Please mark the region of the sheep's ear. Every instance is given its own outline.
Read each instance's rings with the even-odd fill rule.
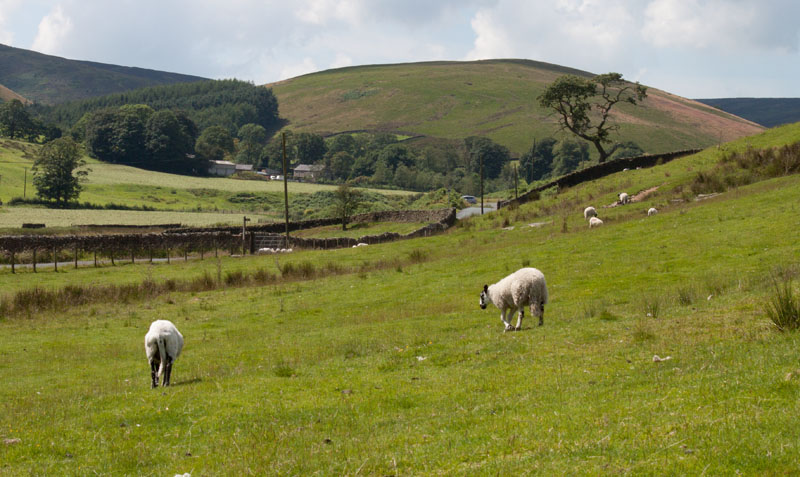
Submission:
[[[485,284],[483,288],[484,293],[485,292],[488,292],[488,285]]]

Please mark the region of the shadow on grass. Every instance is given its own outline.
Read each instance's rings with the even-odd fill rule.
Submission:
[[[182,386],[194,384],[201,382],[202,382],[202,378],[196,377],[188,380],[182,381],[180,381],[175,383],[171,383],[171,386]]]

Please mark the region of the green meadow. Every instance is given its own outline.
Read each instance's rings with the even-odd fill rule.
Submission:
[[[735,475],[794,474],[798,471],[800,410],[800,334],[778,331],[763,311],[775,281],[791,283],[800,273],[800,175],[763,180],[697,202],[688,187],[699,171],[708,171],[725,152],[786,144],[800,139],[800,124],[776,129],[653,168],[618,173],[521,206],[466,220],[442,235],[360,248],[174,262],[12,273],[0,268],[0,383],[0,474],[11,475],[442,475]],[[478,309],[479,289],[526,265],[541,269],[547,278],[550,299],[541,328],[528,316],[521,331],[504,333],[497,309]],[[185,348],[173,367],[172,387],[151,389],[142,340],[151,321],[171,319],[185,336]],[[87,297],[83,303],[38,308],[34,289]],[[119,300],[91,300],[94,288],[130,285],[129,293]],[[633,193],[657,187],[644,201],[607,209],[621,190]],[[581,215],[585,205],[594,205],[606,224],[591,231]],[[659,215],[646,217],[648,207],[659,208]],[[195,280],[204,287],[182,286]]]
[[[155,209],[147,212],[132,210],[58,210],[27,206],[7,206],[9,200],[19,197],[34,198],[36,191],[32,184],[32,165],[39,146],[0,138],[0,203],[0,229],[19,228],[23,222],[44,223],[49,227],[66,227],[83,224],[122,224],[137,225],[157,223],[179,223],[191,226],[205,226],[223,223],[240,224],[245,213],[255,221],[270,222],[284,219],[284,185],[282,181],[245,180],[240,179],[185,176],[144,170],[122,165],[105,163],[86,157],[87,167],[91,170],[78,201],[104,206],[115,204],[123,206]],[[288,191],[293,219],[308,218],[308,214],[323,214],[330,200],[315,197],[314,193],[335,191],[336,185],[288,182]],[[399,190],[360,189],[371,195],[372,207],[394,208],[390,204],[400,203],[415,193]]]

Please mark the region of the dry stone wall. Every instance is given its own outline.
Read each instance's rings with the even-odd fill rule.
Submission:
[[[534,188],[515,199],[498,202],[498,208],[514,204],[521,204],[537,198],[540,192],[555,186],[561,188],[574,186],[584,182],[594,180],[628,169],[651,167],[661,163],[665,163],[675,159],[700,152],[701,148],[661,154],[638,156],[638,157],[618,159],[595,165],[566,175],[540,186]]]

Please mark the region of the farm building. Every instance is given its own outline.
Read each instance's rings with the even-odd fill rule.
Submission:
[[[294,179],[301,180],[305,180],[313,182],[321,178],[324,173],[325,169],[325,165],[319,164],[315,164],[309,165],[305,164],[301,164],[293,169]]]
[[[209,168],[208,172],[212,175],[223,176],[229,176],[233,174],[236,170],[236,166],[233,162],[221,160],[213,160],[209,162]]]
[[[229,161],[219,160],[209,161],[209,174],[226,177],[238,172],[253,172],[253,165],[247,164],[237,164]]]

